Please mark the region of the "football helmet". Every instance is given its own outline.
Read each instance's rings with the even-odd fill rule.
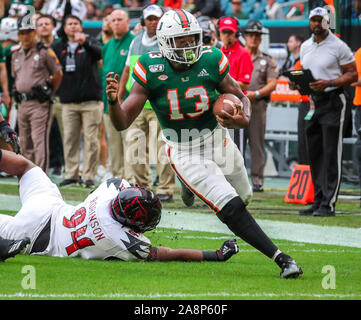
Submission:
[[[159,223],[161,216],[162,205],[158,197],[151,191],[144,188],[136,187],[130,187],[119,191],[117,196],[111,201],[111,212],[114,219],[123,225],[132,229],[136,232],[142,233],[154,229]]]
[[[196,18],[188,12],[182,9],[178,9],[174,10],[170,10],[165,13],[159,21],[158,24],[156,33],[160,51],[164,57],[175,62],[185,64],[192,64],[199,60],[201,56],[202,38],[202,30]],[[179,38],[194,35],[194,42],[181,46],[177,46],[176,41]]]

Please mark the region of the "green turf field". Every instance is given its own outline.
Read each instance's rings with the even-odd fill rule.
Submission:
[[[297,213],[302,206],[282,203],[286,190],[267,189],[264,194],[256,194],[250,206],[250,210],[266,232],[283,251],[291,255],[303,267],[304,275],[298,279],[287,280],[279,278],[279,268],[273,262],[239,239],[240,253],[225,263],[186,263],[180,262],[162,263],[99,261],[88,261],[75,258],[61,258],[19,255],[0,264],[0,300],[15,299],[113,299],[166,300],[173,299],[182,300],[285,299],[334,299],[361,300],[361,217],[359,200],[351,199],[340,199],[337,206],[337,216],[333,218],[300,217]],[[190,209],[183,207],[178,191],[173,203],[165,205],[162,220],[158,229],[146,234],[155,246],[168,246],[174,248],[192,248],[204,250],[214,250],[220,247],[224,241],[232,236],[213,214],[197,200],[194,207]],[[9,214],[14,214],[18,205],[16,186],[4,183],[0,185],[0,211]],[[82,201],[89,191],[82,188],[63,188],[62,193],[67,201]],[[345,193],[357,195],[359,191],[352,191]]]

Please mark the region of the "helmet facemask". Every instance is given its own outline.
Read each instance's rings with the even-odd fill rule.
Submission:
[[[166,58],[170,60],[178,63],[187,64],[191,65],[198,61],[201,55],[202,37],[202,33],[198,33],[190,35],[184,36],[167,37],[166,42],[168,49],[166,54]],[[186,45],[182,45],[180,46],[176,44],[181,40],[186,37],[188,38],[193,37],[193,40],[189,41]]]

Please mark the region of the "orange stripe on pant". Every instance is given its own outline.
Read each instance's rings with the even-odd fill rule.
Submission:
[[[181,175],[177,169],[171,157],[171,147],[167,146],[167,155],[170,162],[171,166],[173,170],[177,175],[180,180],[195,194],[212,209],[216,214],[220,212],[220,208],[219,210],[215,205],[205,198],[189,185]]]

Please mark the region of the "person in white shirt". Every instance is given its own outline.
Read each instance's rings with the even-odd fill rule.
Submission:
[[[284,19],[284,15],[282,9],[282,8],[279,3],[278,3],[274,0],[267,0],[266,13],[267,18],[271,20],[280,20]]]
[[[125,180],[116,178],[109,179],[103,183],[82,202],[75,206],[65,203],[58,188],[41,169],[22,156],[9,151],[0,149],[0,170],[19,177],[19,190],[22,206],[19,212],[14,216],[0,214],[0,237],[6,239],[25,240],[13,243],[19,247],[28,244],[22,253],[34,255],[45,255],[61,257],[79,257],[86,259],[136,261],[226,261],[240,250],[235,239],[225,241],[220,249],[215,251],[206,251],[187,249],[172,249],[164,247],[153,247],[149,239],[142,233],[155,229],[160,220],[162,207],[159,198],[151,191],[143,188],[133,187]],[[2,255],[0,249],[0,260],[9,256],[8,252]],[[0,241],[1,250],[3,241]],[[7,250],[9,245],[5,242]]]
[[[309,84],[313,91],[310,101],[314,108],[314,112],[306,125],[306,134],[311,172],[315,188],[314,195],[314,203],[310,208],[300,211],[300,215],[309,215],[327,217],[335,215],[335,209],[341,178],[342,142],[346,106],[349,99],[342,88],[358,80],[355,61],[352,52],[345,42],[340,39],[329,30],[330,20],[328,13],[324,8],[319,7],[310,11],[309,20],[312,36],[301,45],[300,56],[301,68],[310,70],[315,80]],[[290,83],[291,89],[297,89],[294,83]]]

